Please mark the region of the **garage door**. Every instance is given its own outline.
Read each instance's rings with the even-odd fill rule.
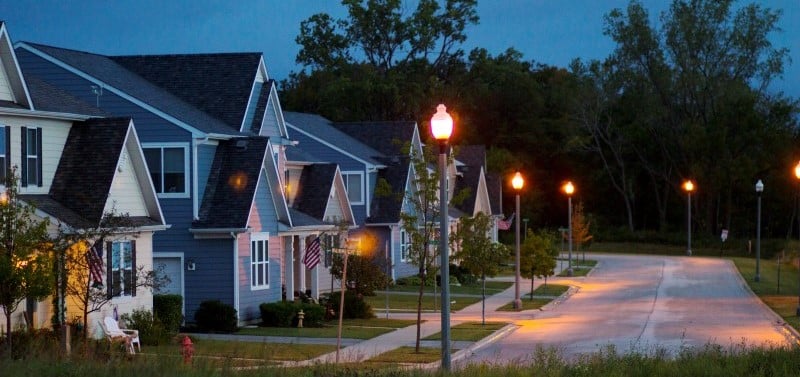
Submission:
[[[158,290],[157,293],[164,294],[172,294],[183,295],[182,278],[182,267],[181,258],[174,257],[159,257],[154,259],[154,264],[157,269],[162,266],[164,274],[170,279],[170,283]]]

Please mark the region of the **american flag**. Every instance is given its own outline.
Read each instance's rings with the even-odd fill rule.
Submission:
[[[104,273],[104,268],[102,258],[102,243],[98,241],[95,245],[90,248],[87,252],[87,258],[89,266],[90,274],[94,287],[102,286],[103,277]]]
[[[320,261],[321,252],[320,237],[316,237],[313,241],[306,245],[306,249],[304,259],[303,257],[303,262],[306,266],[306,268],[310,270],[316,267],[316,266]]]
[[[505,220],[503,220],[497,219],[497,226],[499,230],[509,230],[513,222],[516,213],[512,213],[510,217]]]

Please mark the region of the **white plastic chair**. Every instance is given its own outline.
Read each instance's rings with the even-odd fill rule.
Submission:
[[[141,347],[138,332],[138,330],[130,329],[121,329],[119,326],[117,321],[112,317],[105,317],[102,326],[106,335],[109,339],[111,341],[122,338],[128,347],[131,354],[135,354],[134,345],[135,344],[141,353]]]

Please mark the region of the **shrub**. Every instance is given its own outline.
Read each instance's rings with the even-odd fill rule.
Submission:
[[[290,327],[295,314],[296,314],[295,306],[293,302],[283,301],[278,302],[268,303],[263,303],[259,306],[263,325],[269,327]]]
[[[269,327],[296,327],[299,320],[297,313],[302,309],[304,313],[304,327],[321,327],[324,320],[325,308],[319,304],[281,301],[282,302],[264,303],[259,306],[262,319],[262,325]]]
[[[135,309],[131,314],[125,313],[120,318],[124,323],[126,328],[138,330],[140,341],[143,345],[151,345],[155,346],[162,344],[169,343],[171,336],[162,323],[149,311],[141,309]]]
[[[58,343],[58,339],[55,333],[47,329],[38,329],[33,331],[23,330],[16,330],[12,331],[12,338],[13,346],[10,355],[8,350],[5,336],[0,336],[0,360],[10,357],[9,359],[25,359],[35,355],[49,354],[52,350],[57,348]]]
[[[374,318],[375,316],[371,307],[362,297],[351,291],[346,291],[345,296],[345,306],[343,314],[343,318],[352,319],[365,319]],[[327,304],[338,314],[341,295],[341,292],[334,292],[329,294],[326,300]]]
[[[478,281],[478,277],[472,274],[467,268],[454,264],[450,264],[449,270],[451,278],[451,286],[453,283],[453,276],[461,285],[468,286],[472,286],[476,285]]]
[[[196,324],[201,331],[220,332],[233,332],[237,330],[238,326],[237,312],[233,307],[218,300],[208,300],[201,303],[194,316]]]
[[[165,330],[173,335],[178,332],[183,321],[182,308],[183,297],[175,294],[159,294],[153,296],[153,314],[163,325]]]

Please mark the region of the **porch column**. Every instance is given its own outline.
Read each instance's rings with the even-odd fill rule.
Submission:
[[[306,245],[306,236],[300,236],[299,239],[299,254],[298,252],[299,258],[298,262],[299,264],[299,291],[304,294],[307,288],[306,285],[306,270],[305,266],[302,262],[303,257],[304,258],[306,250],[305,251]]]
[[[313,270],[308,270],[311,275],[311,295],[315,300],[319,301],[319,275],[320,267],[323,263],[318,263]],[[325,257],[322,254],[321,257]],[[317,237],[318,235],[313,236]]]
[[[294,267],[293,269],[294,261],[293,255],[294,243],[294,235],[289,237],[284,237],[285,242],[284,245],[284,283],[286,291],[286,298],[289,302],[293,300],[294,284]]]

